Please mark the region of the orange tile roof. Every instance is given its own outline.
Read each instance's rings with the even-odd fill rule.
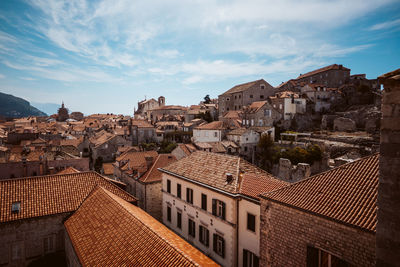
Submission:
[[[84,202],[81,206],[64,224],[80,263],[84,266],[217,266],[217,264],[141,209],[127,202],[99,186]]]
[[[73,167],[69,167],[57,173],[57,175],[64,174],[70,174],[77,173],[81,172]]]
[[[121,167],[126,167],[121,169],[127,169],[128,167],[131,169],[139,170],[139,172],[146,172],[148,168],[147,167],[146,157],[152,157],[154,161],[157,158],[158,154],[156,151],[147,151],[137,152],[133,150],[127,150],[129,151],[125,152],[118,157],[117,157],[116,161],[123,163]]]
[[[195,129],[206,130],[223,130],[227,128],[226,123],[225,123],[222,121],[215,121],[195,127]]]
[[[263,79],[259,79],[261,80],[258,80],[250,82],[237,85],[233,87],[227,91],[222,94],[223,95],[229,95],[235,93],[242,92],[257,84],[258,83],[262,82],[264,83],[271,88],[273,88],[271,85],[264,80]]]
[[[149,121],[143,120],[134,119],[132,120],[131,121],[132,125],[134,126],[138,126],[138,128],[153,128],[155,127],[148,122]]]
[[[184,177],[195,182],[199,182],[233,194],[239,193],[241,180],[240,174],[252,173],[269,176],[274,180],[273,176],[261,169],[253,165],[239,157],[230,155],[199,151],[196,151],[189,156],[169,165],[169,166],[160,169],[160,170],[173,175]],[[227,183],[226,178],[227,173],[233,174],[233,182]]]
[[[71,174],[53,175],[3,180],[0,180],[0,223],[30,218],[75,211],[96,186],[101,186],[120,196],[131,203],[137,200],[132,196],[107,180],[96,172],[81,172]],[[12,202],[21,202],[20,213],[11,213]]]
[[[350,71],[350,69],[346,68],[341,65],[335,64],[333,64],[316,70],[314,70],[310,72],[303,74],[296,78],[296,80],[311,76],[325,71],[332,70],[340,70],[338,69],[342,68],[342,70]]]
[[[105,175],[113,175],[114,173],[114,168],[113,163],[103,163],[102,166],[103,170]]]
[[[158,169],[158,168],[162,168],[167,166],[172,163],[177,161],[177,160],[174,155],[168,154],[159,154],[157,158],[151,167],[144,175],[139,178],[140,181],[144,183],[148,183],[157,182],[162,180],[162,174]]]
[[[239,192],[244,195],[257,199],[260,199],[259,196],[261,193],[265,193],[270,192],[287,186],[290,184],[275,178],[271,175],[267,173],[262,174],[244,173],[241,182]]]
[[[376,206],[379,174],[379,154],[375,154],[319,174],[268,194],[263,194],[261,197],[289,206],[346,224],[364,229],[372,232],[376,232],[377,214],[377,204]]]

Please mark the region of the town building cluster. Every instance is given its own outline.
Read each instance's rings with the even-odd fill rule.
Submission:
[[[0,266],[50,265],[87,266],[239,266],[395,266],[399,259],[398,253],[400,216],[395,212],[399,207],[399,143],[400,69],[369,81],[364,74],[351,75],[349,68],[334,64],[304,74],[274,87],[262,79],[234,86],[213,100],[208,95],[200,103],[188,106],[168,105],[164,96],[139,101],[132,116],[110,114],[94,114],[86,116],[79,112],[69,113],[63,102],[57,114],[46,117],[29,117],[0,121]]]

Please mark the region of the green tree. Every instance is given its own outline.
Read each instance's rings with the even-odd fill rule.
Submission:
[[[211,103],[211,100],[208,94],[204,97],[204,103],[207,104]]]
[[[265,170],[270,171],[272,167],[272,164],[276,161],[275,157],[277,156],[277,148],[275,145],[273,140],[268,135],[264,134],[265,135],[261,135],[261,137],[257,146],[258,146],[258,155],[260,166]]]

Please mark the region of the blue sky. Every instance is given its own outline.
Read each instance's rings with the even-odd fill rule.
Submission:
[[[332,0],[326,1],[304,0],[273,0],[220,1],[200,0],[175,1],[161,0],[136,1],[130,0],[90,1],[78,0],[56,1],[41,0],[23,1],[0,1],[0,91],[22,97],[30,101],[46,103],[59,103],[63,100],[70,111],[81,111],[87,114],[101,112],[132,114],[138,100],[165,95],[167,104],[189,105],[198,103],[206,94],[215,97],[237,84],[263,78],[274,86],[298,75],[322,66],[337,63],[352,69],[352,73],[366,73],[369,79],[400,67],[400,0]]]

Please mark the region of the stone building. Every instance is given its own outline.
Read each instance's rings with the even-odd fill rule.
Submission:
[[[270,193],[262,194],[261,207],[261,219],[260,266],[375,266],[375,238],[377,218],[377,199],[379,164],[379,154],[375,154],[311,177]]]
[[[145,100],[138,102],[138,109],[134,111],[134,118],[137,119],[143,119],[148,120],[150,119],[149,114],[150,116],[149,111],[156,108],[165,106],[165,97],[161,96],[158,99],[158,101],[153,98],[146,100]]]
[[[77,173],[4,180],[0,181],[0,266],[26,266],[34,261],[40,260],[48,255],[52,255],[60,259],[59,254],[64,252],[64,220],[77,210],[85,199],[99,186],[117,195],[128,202],[135,203],[136,199],[115,185],[109,180],[94,172]]]
[[[282,91],[284,92],[279,92],[274,95],[269,97],[269,100],[272,106],[276,111],[280,112],[283,119],[288,120],[292,119],[296,114],[304,114],[306,111],[306,99],[301,97],[297,93],[289,91]]]
[[[65,242],[66,257],[68,266],[193,266],[218,266],[210,259],[141,209],[131,204],[114,193],[102,187],[97,187],[88,197],[74,214],[67,219],[64,224],[66,229]]]
[[[267,126],[271,127],[276,122],[280,120],[284,116],[279,112],[267,101],[258,101],[251,104],[243,109],[242,118],[242,125],[247,127],[254,126]]]
[[[378,220],[376,238],[376,246],[377,266],[398,266],[400,261],[400,255],[399,251],[400,243],[400,217],[399,213],[400,207],[400,196],[399,192],[400,184],[400,125],[400,68],[394,71],[383,75],[379,77],[379,81],[384,85],[384,92],[382,104],[381,136],[380,143],[380,170],[378,198]]]
[[[221,117],[227,112],[234,110],[240,110],[244,107],[249,105],[254,102],[258,101],[262,101],[266,100],[268,96],[273,95],[275,90],[269,83],[262,79],[254,81],[238,85],[237,85],[220,95],[218,97],[219,117]]]
[[[62,102],[62,104],[60,108],[59,107],[58,112],[57,121],[58,121],[62,122],[67,120],[69,118],[68,109],[64,107],[64,102]]]
[[[328,66],[327,66],[301,75],[294,80],[298,83],[313,83],[322,84],[328,87],[333,88],[337,88],[346,83],[350,80],[350,69],[343,67],[343,65],[333,64]]]
[[[156,142],[156,128],[147,121],[145,120],[131,119],[133,120],[130,120],[128,125],[130,133],[130,136],[132,140],[132,145],[138,145],[142,143]]]
[[[198,151],[164,168],[159,168],[162,173],[162,190],[163,198],[162,207],[164,224],[218,263],[224,266],[258,266],[260,252],[259,248],[260,234],[260,200],[258,196],[261,192],[269,192],[284,187],[287,183],[276,179],[264,171],[238,157]]]
[[[77,121],[82,121],[84,117],[84,114],[81,112],[72,112],[69,117],[69,118],[73,119]]]

